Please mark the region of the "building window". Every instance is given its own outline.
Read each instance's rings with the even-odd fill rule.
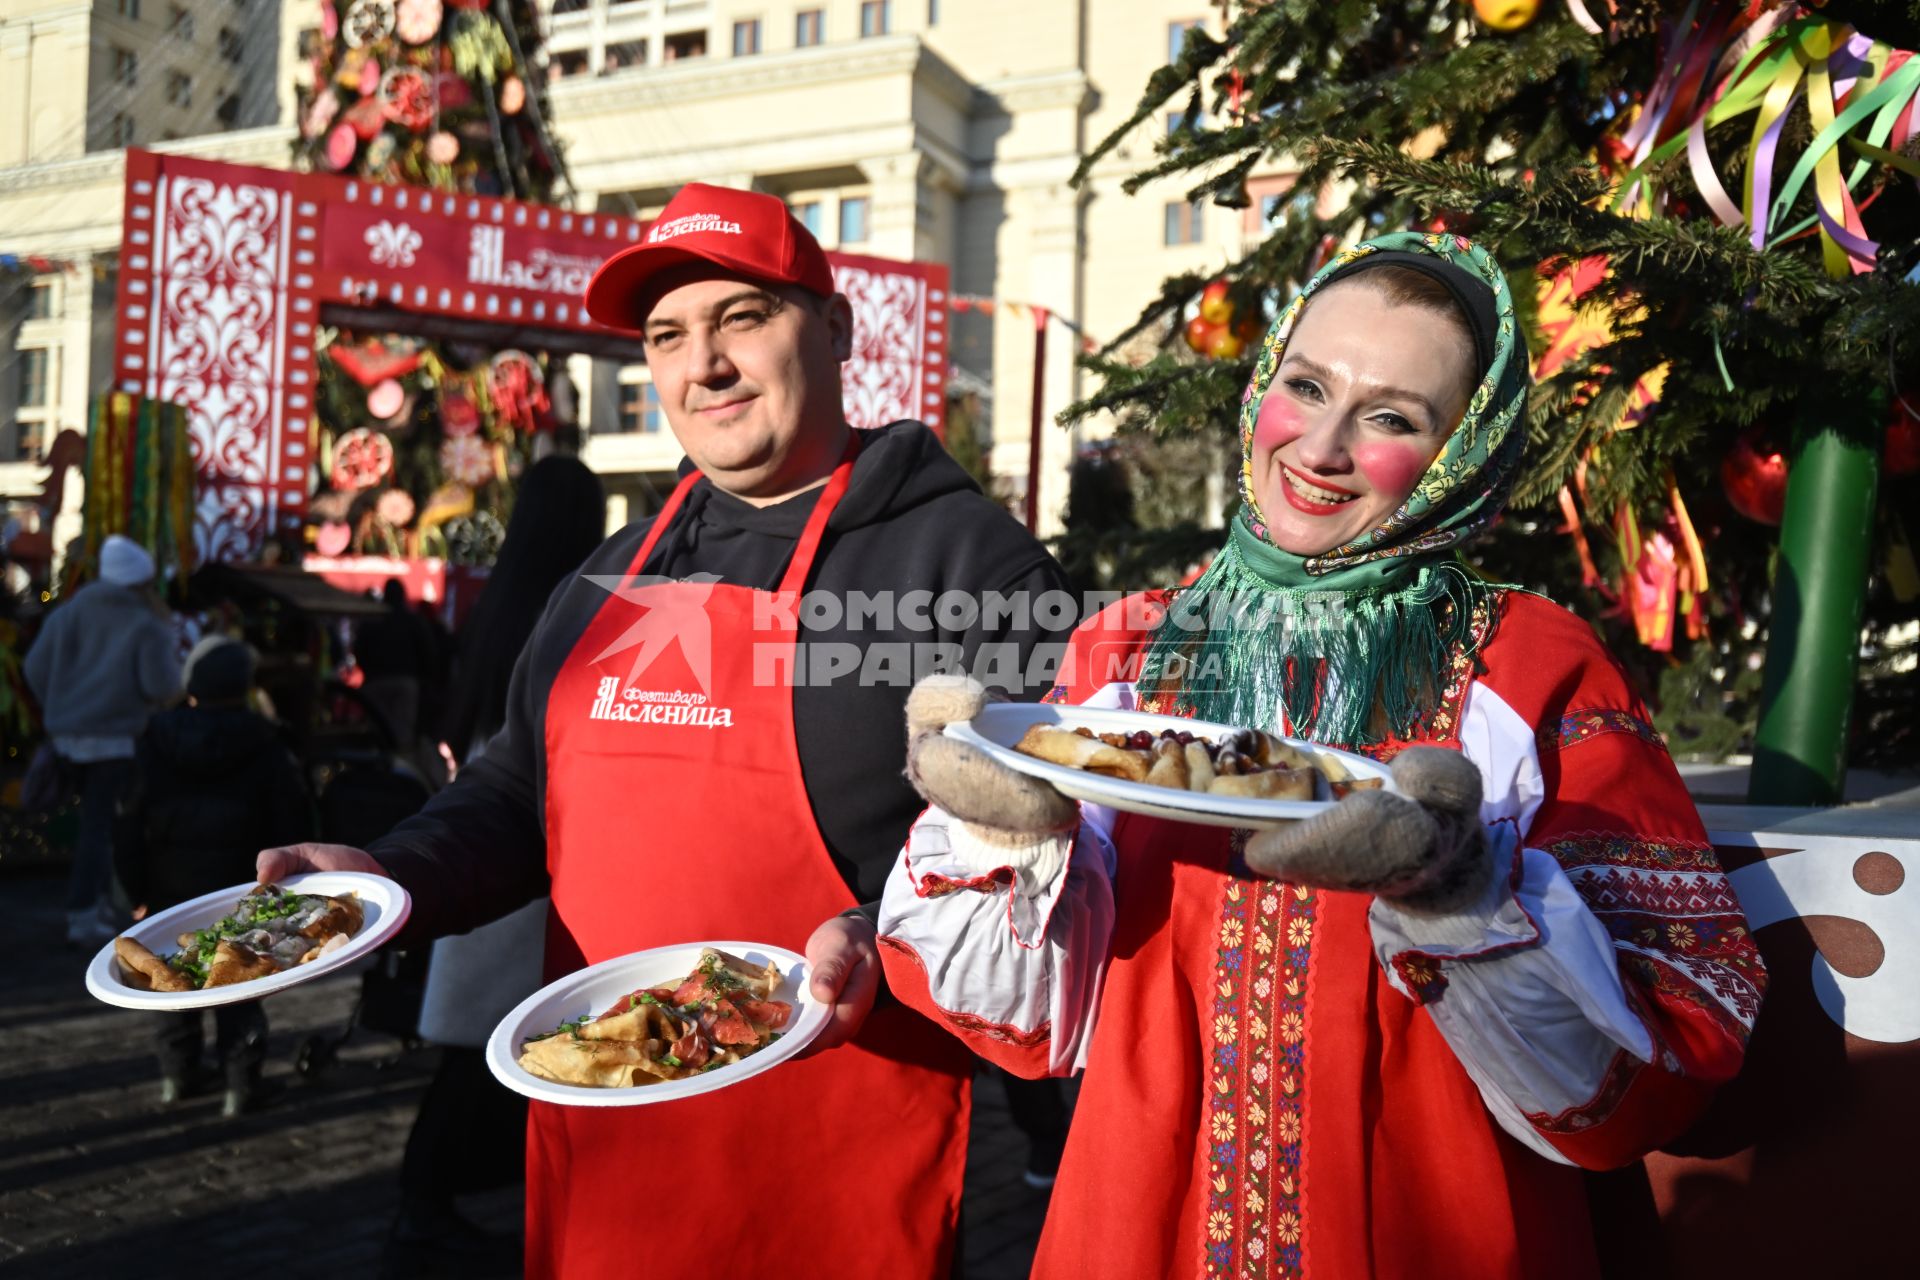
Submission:
[[[168,101],[176,106],[187,107],[191,105],[192,97],[192,78],[182,72],[174,71],[168,75],[167,95]]]
[[[869,227],[869,197],[845,197],[839,203],[839,241],[844,244],[862,243],[868,239]]]
[[[644,67],[647,60],[647,43],[644,39],[612,43],[606,46],[603,63],[603,74],[611,73],[622,69]],[[585,59],[584,51],[580,56]]]
[[[137,21],[140,16],[140,0],[116,0],[116,11],[120,16]]]
[[[1168,64],[1177,63],[1184,48],[1185,36],[1188,31],[1203,26],[1202,20],[1197,18],[1178,21],[1168,25]]]
[[[885,35],[890,31],[890,0],[862,0],[860,16],[860,34],[862,38],[867,38]]]
[[[54,281],[42,280],[31,284],[25,319],[34,320],[51,319],[54,313]]]
[[[651,381],[620,383],[617,430],[622,433],[658,433],[662,428],[664,420],[656,388]]]
[[[48,405],[50,360],[48,350],[44,348],[22,348],[18,350],[19,366],[18,405],[22,408],[39,408]]]
[[[242,59],[242,41],[238,32],[231,28],[223,27],[218,35],[218,50],[221,57],[228,62],[236,64]]]
[[[796,17],[796,28],[795,41],[796,47],[812,47],[823,43],[824,21],[823,10],[816,8],[800,11]]]
[[[298,35],[296,55],[303,60],[310,60],[318,56],[321,50],[320,28],[316,27],[309,27],[301,30]],[[223,30],[221,34],[223,38],[227,33]],[[224,56],[224,46],[222,50]]]
[[[554,0],[551,9],[551,14],[556,17],[574,13],[584,13],[589,7],[589,0]]]
[[[193,13],[178,4],[170,5],[169,33],[174,36],[183,40],[193,40],[195,32]]]
[[[818,200],[802,202],[791,206],[792,215],[810,232],[817,237],[821,234],[822,216],[821,205]]]
[[[1165,224],[1164,243],[1168,246],[1199,243],[1202,237],[1203,223],[1203,205],[1200,201],[1184,202],[1169,202],[1165,207]]]
[[[706,56],[707,50],[707,36],[704,30],[679,33],[667,36],[664,42],[664,60],[669,62]]]
[[[116,114],[111,123],[111,145],[124,148],[134,144],[134,124],[131,116],[124,112]]]
[[[230,129],[237,127],[241,115],[242,105],[240,97],[236,92],[226,96],[220,103],[216,111],[216,116],[223,127]]]
[[[586,74],[589,69],[589,56],[586,50],[571,50],[552,53],[549,65],[549,80],[557,80]]]
[[[753,55],[761,53],[761,22],[758,18],[734,22],[733,27],[733,55],[737,57]]]
[[[9,460],[23,462],[39,462],[43,460],[43,440],[44,424],[38,420],[17,422]]]
[[[131,51],[115,47],[112,51],[112,64],[114,77],[118,82],[131,85],[137,77],[137,56]]]

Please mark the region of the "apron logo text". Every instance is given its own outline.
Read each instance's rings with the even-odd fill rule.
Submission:
[[[619,676],[600,677],[587,719],[594,720],[714,728],[732,727],[734,714],[731,708],[710,706],[706,695],[677,690],[663,691],[629,687],[622,692]]]

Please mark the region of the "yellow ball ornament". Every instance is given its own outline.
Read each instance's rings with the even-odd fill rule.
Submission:
[[[1516,32],[1530,25],[1538,16],[1540,5],[1539,0],[1473,0],[1473,8],[1480,21],[1491,30],[1505,34]]]

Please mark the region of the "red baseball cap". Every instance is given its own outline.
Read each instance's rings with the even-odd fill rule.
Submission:
[[[659,271],[693,261],[710,262],[758,281],[798,285],[825,297],[835,293],[832,271],[823,250],[810,232],[793,217],[778,196],[690,182],[681,188],[648,228],[640,243],[622,250],[602,264],[588,284],[584,301],[590,317],[605,325],[628,330],[641,330],[645,317],[639,308],[646,281]]]

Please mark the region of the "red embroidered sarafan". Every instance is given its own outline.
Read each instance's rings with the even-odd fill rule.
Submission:
[[[1503,1130],[1422,1001],[1446,1000],[1447,973],[1480,953],[1394,955],[1392,979],[1374,954],[1368,897],[1258,879],[1238,859],[1233,833],[1122,813],[1114,824],[1116,921],[1085,1076],[1033,1274],[1041,1280],[1163,1280],[1167,1277],[1340,1280],[1357,1277],[1588,1277],[1598,1273],[1580,1167],[1619,1166],[1684,1131],[1738,1066],[1765,973],[1678,775],[1655,737],[1626,727],[1646,715],[1586,625],[1545,600],[1515,593],[1499,596],[1478,665],[1449,670],[1427,740],[1485,753],[1485,743],[1461,741],[1464,703],[1474,687],[1495,694],[1501,719],[1471,727],[1512,737],[1526,804],[1512,821],[1524,846],[1552,854],[1612,944],[1626,998],[1654,1043],[1653,1063],[1622,1052],[1597,1076],[1593,1095],[1555,1115],[1527,1116],[1537,1136],[1572,1163],[1551,1162]],[[1084,702],[1102,687],[1074,674],[1109,669],[1145,636],[1137,601],[1083,627],[1056,701]],[[887,955],[889,979],[903,1000],[933,1014],[922,972]],[[1572,715],[1599,732],[1561,732]],[[1046,1046],[1034,1046],[1031,1070],[1045,1070]]]

